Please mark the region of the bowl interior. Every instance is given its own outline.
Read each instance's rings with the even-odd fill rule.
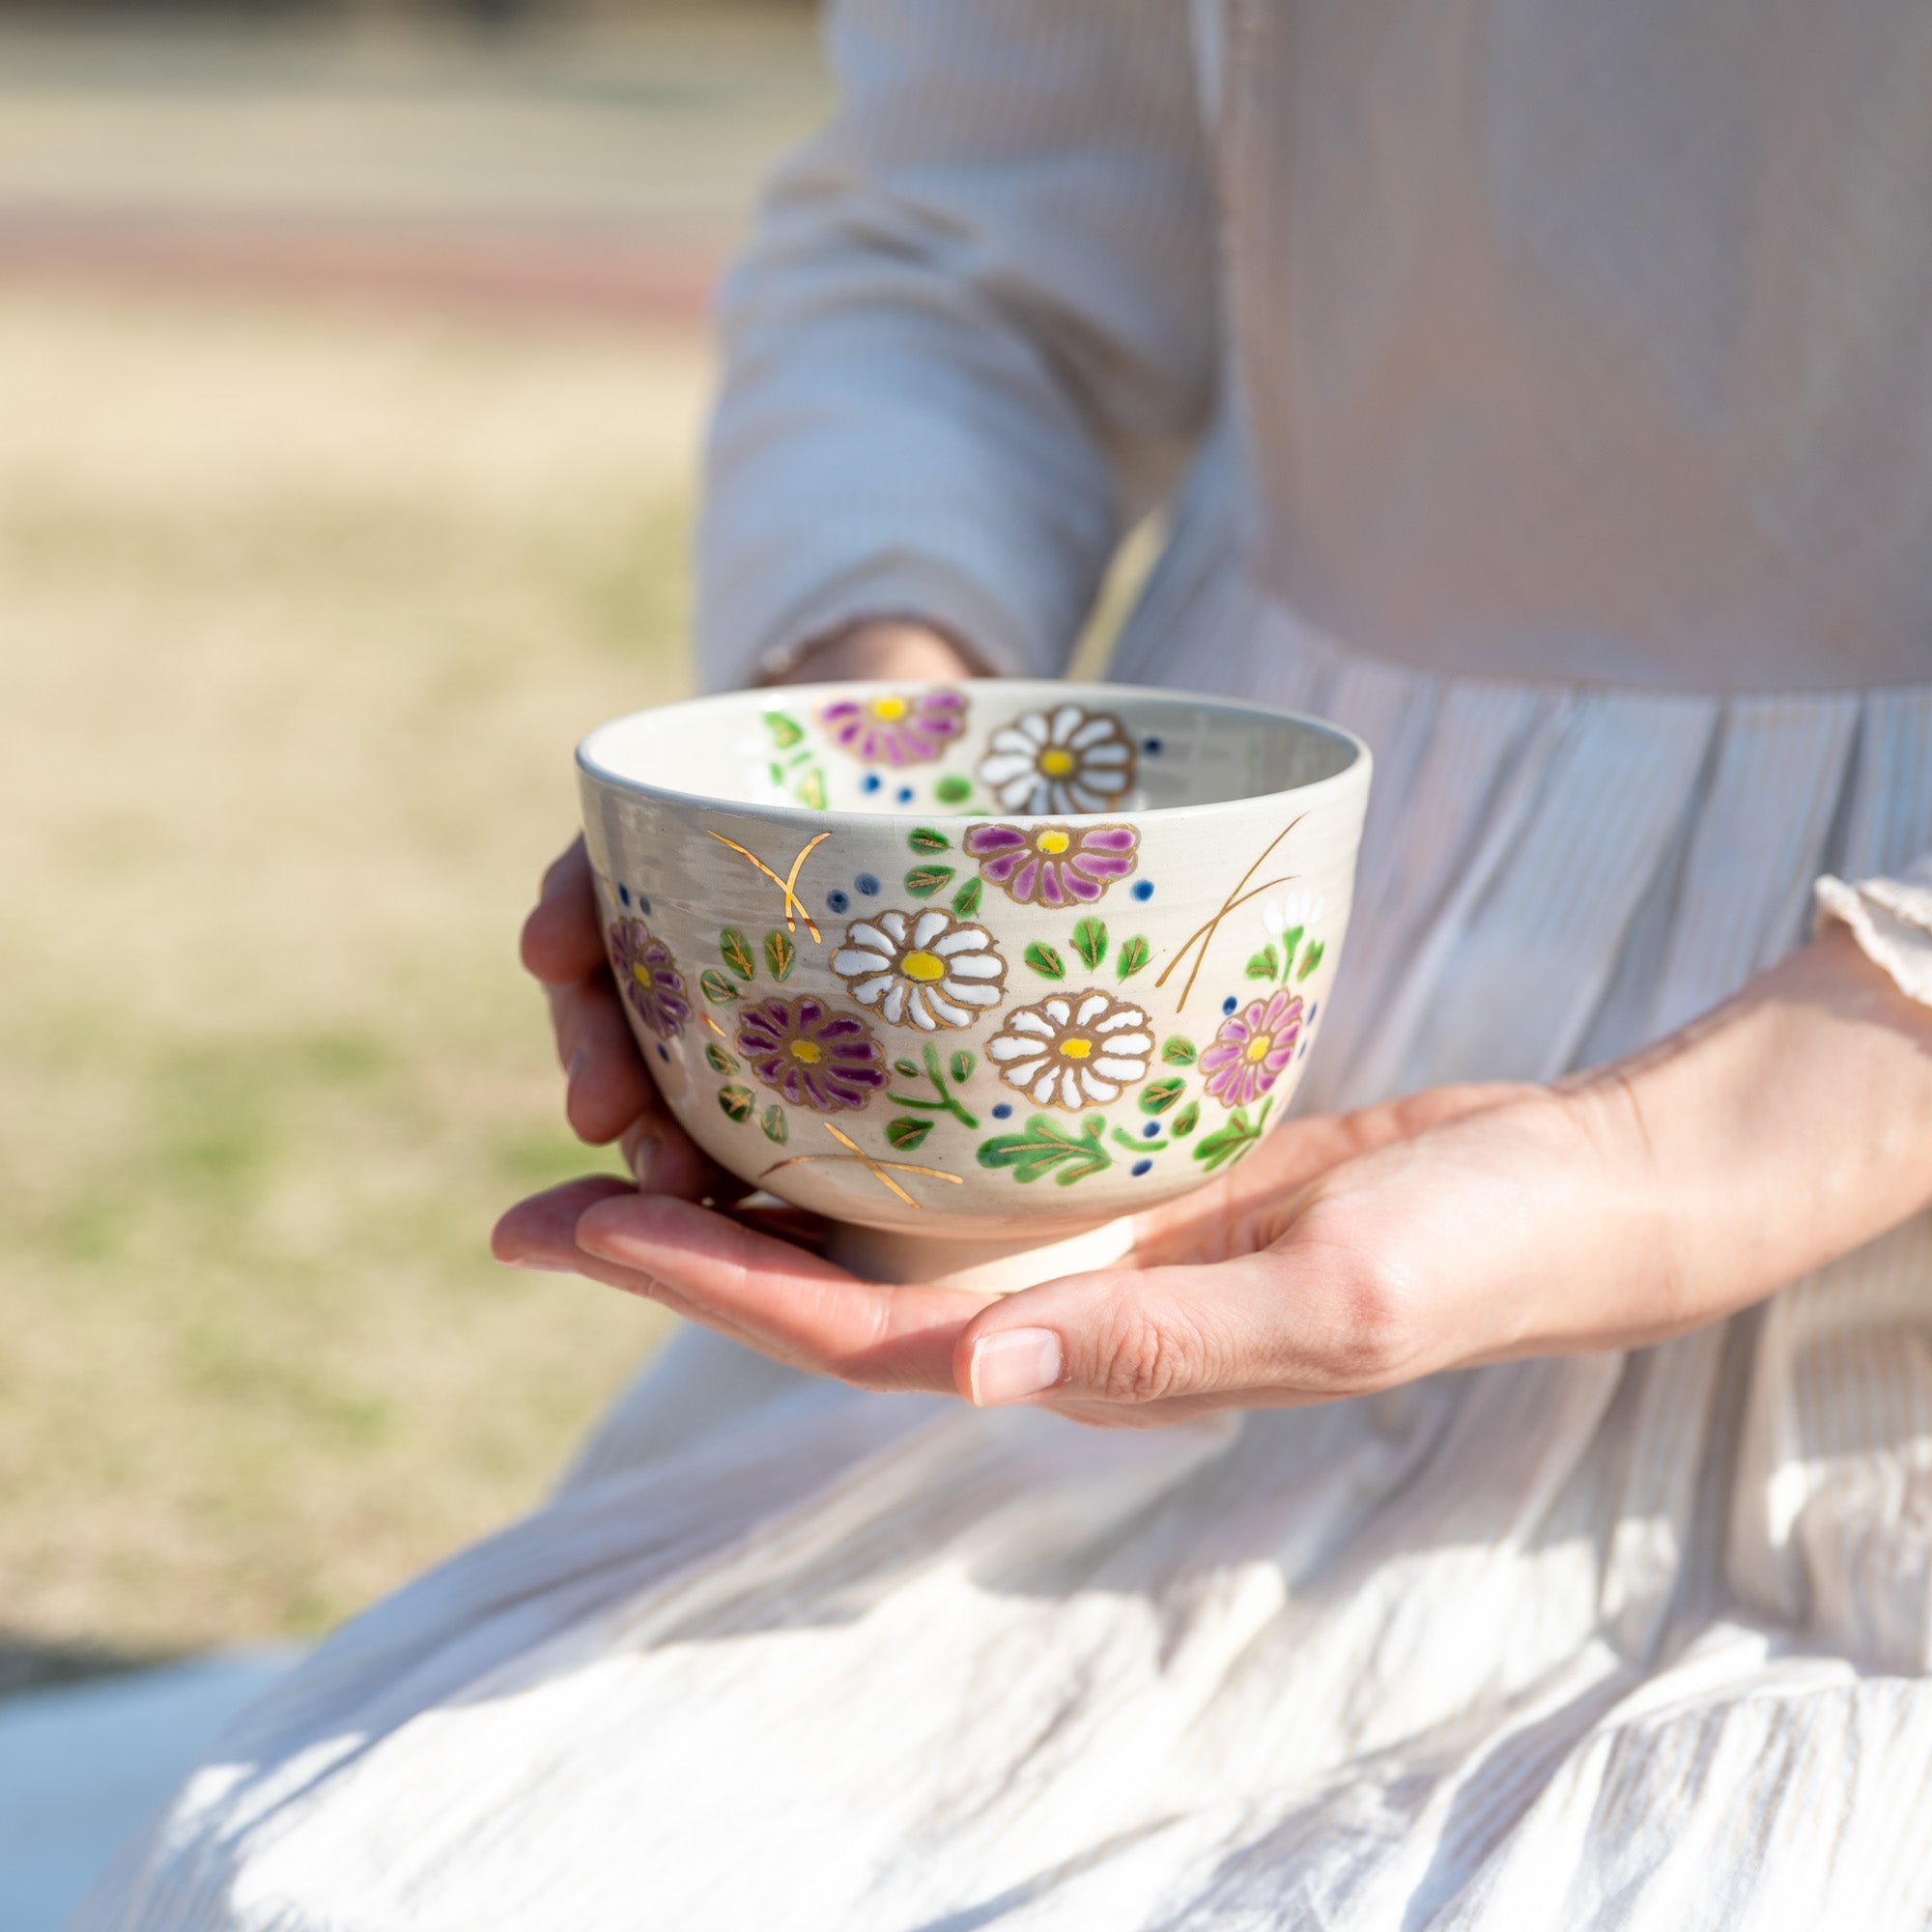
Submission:
[[[1076,817],[1204,806],[1290,791],[1342,776],[1363,755],[1356,740],[1322,723],[1244,705],[1157,690],[982,679],[954,686],[846,683],[738,693],[619,719],[589,733],[579,753],[586,772],[610,781],[701,799],[873,814],[925,811],[969,816],[992,812]]]

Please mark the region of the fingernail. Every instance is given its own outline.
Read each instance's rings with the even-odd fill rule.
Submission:
[[[586,1063],[586,1050],[580,1045],[571,1055],[565,1068],[567,1084],[574,1084]]]
[[[659,1151],[659,1143],[656,1136],[648,1135],[639,1139],[631,1153],[630,1164],[636,1185],[641,1190],[646,1187]]]
[[[530,1271],[553,1272],[572,1272],[566,1264],[534,1259],[518,1257],[501,1259],[500,1265]]]
[[[985,1337],[976,1344],[971,1359],[969,1379],[973,1403],[983,1407],[1017,1402],[1057,1385],[1063,1378],[1065,1364],[1062,1341],[1056,1332],[1037,1328],[1017,1328]]]

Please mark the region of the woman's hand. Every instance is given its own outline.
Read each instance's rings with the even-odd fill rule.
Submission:
[[[1439,1370],[1529,1354],[1638,1346],[1719,1319],[1932,1204],[1932,1010],[1909,1001],[1839,932],[1805,947],[1714,1013],[1655,1048],[1557,1087],[1478,1086],[1435,1091],[1349,1115],[1289,1122],[1227,1178],[1140,1218],[1132,1263],[993,1299],[942,1289],[864,1283],[755,1224],[602,1181],[576,1182],[516,1208],[497,1229],[497,1253],[531,1265],[571,1268],[657,1300],[795,1365],[872,1387],[955,1391],[983,1406],[1031,1400],[1088,1422],[1152,1425],[1221,1407],[1296,1404],[1371,1391]]]
[[[522,935],[522,963],[545,986],[558,1057],[567,1074],[566,1117],[581,1139],[597,1146],[619,1140],[628,1165],[641,1190],[689,1198],[737,1199],[745,1190],[691,1144],[664,1106],[633,1041],[606,959],[600,919],[585,844],[580,836],[549,869]],[[926,627],[900,621],[863,624],[806,649],[781,681],[842,678],[952,679],[974,674],[966,655],[950,639]]]

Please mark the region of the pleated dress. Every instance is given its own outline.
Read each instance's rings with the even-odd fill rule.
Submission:
[[[710,671],[727,683],[853,613],[923,613],[1012,671],[1054,665],[1122,513],[1113,451],[1129,429],[1204,435],[1117,674],[1260,698],[1338,720],[1373,745],[1378,770],[1343,975],[1296,1107],[1306,1113],[1465,1078],[1547,1079],[1656,1039],[1804,940],[1816,882],[1900,982],[1932,998],[1932,312],[1886,303],[1889,209],[1924,186],[1915,137],[1932,49],[1903,7],[1853,9],[1717,77],[1750,11],[1691,0],[1668,27],[1623,10],[1099,6],[878,3],[836,12],[844,117],[782,185],[733,298],[707,539]],[[1094,1928],[1906,1928],[1932,1919],[1932,1218],[1918,1218],[1736,1318],[1654,1348],[1487,1366],[1325,1406],[1230,1414],[1151,1433],[1092,1432],[1044,1412],[854,1392],[686,1328],[597,1433],[554,1498],[350,1623],[237,1724],[75,1920],[87,1932],[703,1928],[701,1932],[1094,1932]],[[1865,293],[1833,307],[1776,238],[1833,210],[1720,194],[1753,114],[1785,122],[1848,64],[1848,36],[1898,140],[1808,138],[1869,228],[1818,242]],[[985,153],[1021,153],[1029,127],[1094,159],[1060,183],[1089,254],[1028,224]],[[1580,86],[1604,66],[1652,78],[1731,161],[1645,126],[1669,106]],[[1579,154],[1625,197],[1550,227],[1537,217]],[[1544,86],[1536,128],[1484,119],[1477,80]],[[1203,342],[1167,293],[1197,271],[1218,291]],[[1602,305],[1552,312],[1623,251]]]

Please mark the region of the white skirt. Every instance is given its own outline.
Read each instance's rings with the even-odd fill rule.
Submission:
[[[1932,1909],[1932,1220],[1918,1221],[1729,1322],[1645,1351],[1516,1362],[1321,1407],[1236,1415],[1152,1434],[1093,1433],[1036,1410],[975,1412],[949,1399],[862,1394],[779,1369],[699,1330],[682,1334],[608,1421],[554,1501],[350,1623],[226,1735],[146,1845],[131,1851],[75,1920],[76,1932],[205,1928],[773,1932],[1211,1928],[1920,1927]],[[1378,769],[1348,969],[1299,1104],[1305,1111],[1468,1076],[1548,1077],[1652,1037],[1718,1000],[1802,937],[1814,874],[1891,871],[1932,845],[1932,690],[1729,699],[1463,682],[1347,658],[1231,591],[1188,600],[1197,651],[1167,674],[1323,712],[1369,738]]]

